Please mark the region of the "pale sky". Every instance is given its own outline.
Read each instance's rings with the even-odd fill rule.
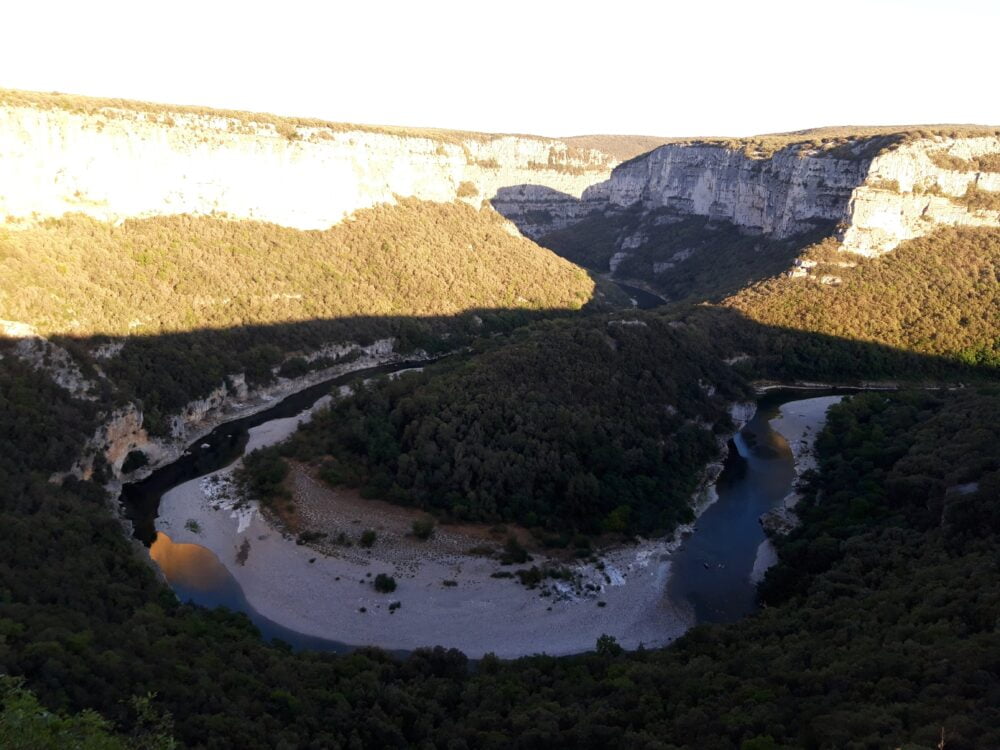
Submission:
[[[1000,0],[838,0],[823,2],[687,0],[680,2],[511,0],[491,2],[357,0],[353,2],[171,0],[167,2],[14,0],[3,7],[3,42],[0,46],[0,87],[117,97],[252,110],[359,123],[422,126],[549,135],[624,133],[659,135],[745,135],[839,124],[1000,123],[996,34],[1000,26]]]

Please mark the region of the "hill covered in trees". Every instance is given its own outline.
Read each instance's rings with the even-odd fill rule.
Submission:
[[[513,522],[570,538],[574,532],[664,533],[693,518],[689,502],[705,464],[718,455],[717,436],[733,431],[728,404],[749,399],[752,393],[745,380],[713,354],[697,332],[655,316],[610,319],[600,316],[593,320],[544,323],[516,331],[504,342],[481,346],[476,356],[358,389],[352,398],[339,401],[299,432],[291,443],[271,451],[316,462],[328,483],[361,486],[366,495],[418,506],[458,521]],[[248,466],[267,472],[272,467],[262,456]]]
[[[732,625],[698,627],[668,650],[621,653],[613,642],[602,642],[595,653],[569,658],[533,657],[506,663],[487,657],[473,671],[458,652],[420,651],[400,661],[372,649],[346,656],[292,652],[262,643],[244,616],[180,605],[138,558],[108,511],[102,489],[89,482],[50,483],[47,477],[80,448],[96,416],[60,388],[49,387],[5,350],[0,369],[4,386],[0,433],[19,436],[4,449],[0,504],[0,671],[23,675],[46,707],[75,712],[92,707],[124,729],[136,721],[128,698],[156,691],[153,706],[174,716],[173,736],[188,747],[600,747],[619,740],[643,748],[936,747],[943,727],[947,747],[972,750],[997,744],[997,601],[995,498],[998,493],[1000,401],[995,388],[919,394],[874,394],[852,399],[836,409],[819,443],[820,465],[803,506],[804,526],[778,548],[783,562],[766,578],[768,608]],[[24,698],[6,693],[4,710]]]
[[[352,317],[452,315],[478,308],[577,310],[589,301],[594,285],[580,269],[520,237],[508,222],[490,209],[476,210],[463,203],[443,204],[410,200],[358,212],[351,220],[323,231],[302,231],[271,224],[214,217],[175,216],[128,220],[116,226],[80,216],[68,216],[23,229],[0,229],[0,318],[31,323],[43,334],[127,336]]]
[[[968,362],[1000,367],[1000,230],[985,228],[947,228],[905,243],[889,254],[874,259],[839,252],[831,239],[808,249],[801,259],[814,266],[807,275],[794,278],[783,275],[759,282],[728,298],[724,303],[767,325],[827,334],[846,339],[875,342],[911,351],[947,356]]]

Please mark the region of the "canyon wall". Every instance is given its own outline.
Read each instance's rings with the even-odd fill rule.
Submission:
[[[805,141],[762,154],[745,143],[698,142],[667,144],[621,164],[609,153],[549,138],[346,125],[281,119],[271,116],[121,102],[74,108],[74,98],[7,92],[0,102],[0,218],[10,226],[76,211],[105,221],[170,214],[195,214],[259,220],[301,229],[325,229],[360,209],[406,197],[442,202],[460,199],[478,206],[486,199],[532,239],[573,224],[590,213],[637,206],[727,221],[746,231],[783,239],[825,223],[839,223],[844,250],[875,256],[941,225],[1000,225],[1000,172],[977,169],[974,159],[1000,152],[1000,137],[909,136],[883,148],[863,137],[821,145]],[[969,188],[997,201],[968,201]]]
[[[463,198],[477,206],[504,187],[530,184],[558,194],[580,198],[585,188],[608,177],[617,160],[607,154],[544,138],[435,131],[413,131],[332,125],[291,125],[218,113],[162,112],[110,107],[81,111],[56,107],[7,105],[0,105],[0,217],[10,224],[79,212],[104,221],[169,214],[217,214],[237,219],[255,219],[301,229],[326,229],[357,210],[407,197],[443,203]],[[511,219],[532,207],[507,205]]]
[[[853,189],[865,179],[867,161],[811,156],[796,149],[785,149],[766,159],[751,157],[743,151],[716,145],[679,144],[665,146],[617,167],[609,180],[586,190],[584,197],[587,201],[603,200],[610,208],[624,208],[640,202],[647,209],[665,208],[680,214],[691,214],[729,221],[746,230],[786,237],[810,229],[817,220],[841,219]]]
[[[864,181],[852,193],[845,216],[844,249],[866,255],[877,255],[892,250],[902,241],[921,236],[940,226],[1000,226],[1000,172],[977,169],[973,160],[979,157],[1000,154],[1000,136],[969,138],[927,138],[904,144],[895,149],[881,152],[870,164]],[[978,204],[968,198],[970,193],[974,195],[978,192],[984,197]],[[942,157],[952,157],[950,166],[941,166]]]
[[[843,250],[866,255],[878,255],[893,250],[902,241],[923,235],[942,225],[1000,226],[1000,173],[977,167],[977,158],[1000,153],[1000,138],[993,136],[971,137],[927,136],[903,140],[880,150],[867,148],[863,137],[830,150],[809,145],[791,145],[764,157],[744,149],[709,143],[669,144],[617,166],[608,180],[585,189],[577,210],[584,214],[595,209],[612,212],[637,206],[647,211],[667,210],[678,215],[695,215],[730,222],[743,230],[782,239],[832,221],[839,224]],[[628,250],[626,237],[620,250]]]

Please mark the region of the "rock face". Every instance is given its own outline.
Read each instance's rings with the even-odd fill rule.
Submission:
[[[742,151],[714,145],[676,145],[670,144],[617,167],[608,181],[585,191],[584,200],[592,202],[601,198],[609,207],[624,208],[639,202],[650,209],[666,208],[681,214],[691,214],[729,221],[746,230],[785,237],[809,230],[818,222],[841,219],[853,189],[863,181],[867,165],[865,161],[810,155],[797,149],[783,149],[768,159],[753,158]]]
[[[530,201],[540,199],[542,211],[550,208],[549,194],[578,199],[585,188],[608,177],[617,160],[607,154],[544,138],[451,133],[412,135],[346,126],[280,128],[269,122],[258,122],[224,114],[158,113],[108,107],[82,113],[60,107],[0,106],[0,218],[29,220],[80,212],[104,221],[169,214],[218,214],[233,218],[266,221],[301,229],[325,229],[359,209],[396,201],[396,196],[443,202],[460,198],[478,205],[503,189],[527,184],[541,189],[518,195],[517,206],[510,206],[513,217],[535,210]]]
[[[270,408],[287,396],[309,386],[350,372],[401,361],[403,357],[395,351],[395,342],[391,339],[380,339],[366,346],[354,344],[329,345],[325,351],[354,353],[356,357],[347,362],[311,372],[299,378],[289,379],[278,376],[272,384],[249,389],[244,374],[231,375],[217,388],[204,398],[193,401],[171,417],[169,435],[151,436],[145,428],[143,413],[138,405],[131,403],[107,415],[84,450],[84,454],[69,473],[87,479],[93,472],[96,457],[101,456],[107,464],[113,479],[135,481],[147,476],[155,469],[177,459],[190,444],[210,432],[220,424]],[[126,476],[122,466],[132,450],[144,453],[146,463]],[[406,358],[416,360],[429,359],[428,354],[409,353]]]
[[[486,199],[530,238],[568,227],[591,213],[637,207],[726,221],[746,231],[784,239],[823,224],[840,223],[844,249],[872,256],[941,225],[1000,225],[1000,203],[970,204],[962,198],[970,188],[1000,200],[1000,173],[978,170],[975,158],[1000,152],[1000,137],[920,137],[878,150],[862,137],[833,149],[796,144],[766,155],[719,143],[669,144],[621,164],[611,154],[547,138],[288,122],[268,116],[223,112],[171,111],[170,107],[103,104],[76,109],[55,97],[36,96],[34,104],[13,98],[0,107],[0,218],[10,225],[78,212],[106,221],[170,214],[210,214],[271,222],[300,229],[325,229],[360,209],[406,197],[445,202],[459,199],[478,205]]]
[[[893,250],[902,241],[923,235],[942,225],[1000,226],[1000,173],[978,170],[973,159],[1000,152],[1000,137],[955,138],[935,136],[915,139],[874,152],[860,138],[853,147],[824,150],[809,146],[789,146],[765,158],[719,144],[669,144],[617,166],[608,180],[585,189],[580,202],[552,202],[550,231],[570,225],[575,218],[596,210],[613,213],[640,208],[649,213],[667,211],[676,216],[700,216],[731,223],[742,230],[782,240],[832,222],[840,225],[843,250],[866,255],[877,255]],[[986,196],[985,207],[971,208],[965,196],[970,189]],[[537,236],[547,230],[536,222],[521,227],[528,235]],[[619,238],[617,249],[625,252],[638,241],[628,236]],[[951,168],[941,166],[941,154],[951,158]]]
[[[983,226],[1000,226],[1000,173],[975,170],[970,161],[968,168],[950,169],[938,166],[933,159],[941,154],[956,157],[957,162],[1000,152],[1000,137],[922,139],[879,154],[870,164],[865,181],[853,191],[847,210],[843,244],[845,249],[865,255],[878,255],[893,249],[902,241],[921,236],[940,225]],[[961,200],[971,188],[995,196],[994,209],[973,209]]]

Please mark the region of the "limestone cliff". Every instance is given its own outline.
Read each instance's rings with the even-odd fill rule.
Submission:
[[[745,232],[783,239],[826,225],[838,225],[844,250],[872,256],[893,250],[902,241],[923,235],[942,225],[1000,226],[1000,173],[977,167],[977,159],[1000,152],[1000,137],[905,136],[901,134],[895,142],[875,149],[867,138],[849,139],[833,148],[806,143],[786,146],[764,156],[744,145],[703,142],[669,144],[617,166],[609,179],[586,189],[578,202],[564,195],[562,205],[550,198],[554,219],[548,228],[529,222],[521,229],[534,237],[567,226],[576,217],[599,211],[609,215],[626,210],[660,213],[657,223],[670,223],[661,215],[705,217],[716,222],[727,222]],[[616,266],[647,239],[640,235],[620,233],[611,256]],[[981,199],[970,200],[970,191]]]
[[[666,146],[617,167],[608,181],[588,189],[583,197],[589,202],[602,198],[609,207],[626,207],[639,202],[650,209],[665,208],[681,214],[692,214],[727,220],[746,230],[786,237],[809,229],[819,220],[841,219],[853,189],[863,181],[867,163],[863,160],[852,160],[806,154],[797,149],[783,149],[768,159],[755,158],[740,150],[718,145],[680,144]]]
[[[843,236],[844,249],[867,255],[877,255],[893,249],[902,241],[921,236],[940,225],[985,226],[1000,226],[1000,172],[976,169],[973,158],[1000,153],[1000,136],[970,138],[928,138],[905,144],[877,155],[869,165],[864,182],[853,191],[845,215],[846,229]],[[967,196],[970,191],[983,191],[987,198],[983,203],[993,208],[978,208],[969,202]],[[950,166],[938,166],[950,157]]]
[[[132,402],[106,415],[70,473],[85,478],[91,476],[97,456],[104,458],[113,480],[135,481],[149,475],[154,470],[179,458],[186,448],[224,422],[259,412],[273,406],[286,396],[313,385],[354,371],[403,361],[404,357],[395,351],[395,341],[383,338],[365,346],[353,344],[330,345],[323,351],[329,353],[350,353],[355,356],[347,362],[320,369],[296,378],[282,378],[274,367],[275,380],[271,384],[248,388],[244,374],[233,374],[205,397],[191,402],[171,417],[168,435],[152,435],[147,431],[141,406]],[[127,457],[133,451],[141,452],[145,460],[137,469],[127,473],[123,468]],[[423,351],[405,355],[407,360],[425,360],[430,358]]]
[[[277,120],[239,113],[175,111],[163,107],[144,112],[141,106],[91,106],[80,111],[43,95],[31,95],[42,102],[10,100],[0,106],[0,217],[11,223],[78,212],[107,221],[167,214],[220,214],[232,218],[261,220],[301,229],[325,229],[360,209],[406,197],[447,203],[458,198],[475,203],[495,197],[501,188],[529,184],[578,198],[586,187],[607,178],[617,159],[605,153],[546,138],[377,128]],[[508,206],[512,219],[532,208],[521,204]]]

